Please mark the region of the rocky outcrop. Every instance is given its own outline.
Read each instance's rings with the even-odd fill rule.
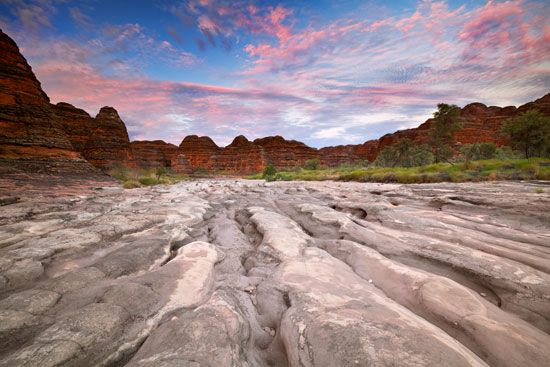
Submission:
[[[262,147],[250,141],[245,137],[241,135],[234,139],[232,143],[219,151],[220,152],[211,158],[211,163],[209,167],[218,172],[224,172],[236,174],[247,174],[256,173],[262,171],[266,165],[266,155]]]
[[[217,146],[211,138],[204,136],[191,135],[185,137],[181,143],[172,159],[171,166],[174,170],[180,172],[191,173],[199,169],[208,169],[212,167],[211,158],[220,152],[221,148]]]
[[[0,173],[4,174],[15,173],[33,173],[65,175],[73,174],[80,175],[95,173],[93,167],[75,150],[56,117],[49,103],[49,98],[42,89],[40,84],[26,60],[21,54],[15,42],[0,30]]]
[[[545,367],[550,359],[550,252],[550,228],[549,195],[543,182],[494,182],[403,185],[331,182],[277,182],[270,184],[246,180],[198,180],[157,188],[90,190],[68,196],[52,190],[31,197],[23,187],[8,188],[9,195],[15,192],[21,200],[0,207],[0,367],[27,366],[54,367],[122,366],[135,367],[180,366],[298,366],[309,367],[362,366]]]
[[[156,140],[154,141],[132,141],[130,144],[137,167],[142,168],[171,167],[173,158],[179,148],[172,144],[167,143],[161,140]]]
[[[51,106],[57,118],[56,119],[60,125],[63,131],[71,143],[74,149],[82,154],[89,140],[95,129],[95,121],[87,112],[68,103],[61,102]]]
[[[84,147],[83,154],[86,159],[95,166],[103,170],[107,170],[111,168],[118,167],[135,168],[136,165],[130,145],[127,129],[125,125],[114,108],[106,106],[101,108],[95,119],[95,126],[92,134]]]
[[[286,140],[280,136],[272,136],[254,140],[254,144],[261,146],[264,150],[267,164],[273,165],[279,169],[290,167],[295,167],[304,166],[305,161],[319,157],[317,150],[308,146],[301,142],[294,140]]]
[[[180,145],[177,152],[172,161],[172,167],[177,171],[190,173],[198,169],[203,169],[214,172],[236,174],[247,174],[259,172],[269,165],[273,165],[279,169],[301,166],[309,159],[318,158],[317,150],[295,140],[286,140],[280,136],[269,137],[257,139],[252,142],[242,135],[235,138],[231,144],[223,148],[218,147],[209,137],[199,137],[195,135],[185,137]]]

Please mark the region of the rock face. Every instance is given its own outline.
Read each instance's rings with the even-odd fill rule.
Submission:
[[[84,147],[83,154],[86,159],[96,167],[105,170],[116,167],[120,167],[135,168],[136,166],[129,140],[128,133],[125,125],[114,108],[106,106],[101,108],[94,120],[95,124],[92,134]]]
[[[179,172],[191,173],[199,169],[208,169],[212,167],[211,158],[220,152],[221,148],[217,146],[211,138],[205,136],[189,135],[191,136],[186,136],[180,144],[175,155],[172,159],[171,167],[175,170]]]
[[[161,140],[157,140],[153,141],[132,141],[130,144],[137,167],[142,168],[171,167],[173,158],[177,151],[178,147],[172,144],[166,143]]]
[[[248,174],[262,171],[266,164],[266,155],[264,149],[260,146],[250,141],[242,135],[235,138],[231,144],[223,148],[216,155],[212,156],[208,168],[212,169],[219,172],[225,172],[237,174]]]
[[[14,173],[77,174],[75,175],[95,173],[94,169],[73,147],[62,126],[58,121],[49,103],[49,99],[42,89],[26,60],[20,53],[16,43],[0,30],[0,170],[1,174]]]
[[[550,192],[534,193],[544,183],[526,182],[455,183],[406,185],[327,182],[264,182],[226,179],[185,182],[171,186],[129,190],[118,188],[77,192],[68,197],[51,190],[31,196],[24,187],[7,188],[8,194],[16,194],[21,200],[2,205],[0,212],[0,366],[137,366],[305,366],[309,367],[402,366],[547,366],[550,359],[550,251]],[[234,146],[248,143],[240,137]]]
[[[318,158],[317,150],[297,141],[291,140],[286,140],[280,136],[269,137],[257,139],[252,142],[242,135],[235,138],[231,144],[223,148],[218,147],[209,137],[199,137],[195,135],[185,137],[180,145],[176,154],[173,159],[172,166],[177,171],[190,173],[199,168],[214,172],[236,174],[249,174],[262,171],[266,165],[273,165],[280,169],[301,166],[309,159]]]
[[[72,105],[64,102],[61,102],[51,106],[56,116],[56,120],[59,124],[75,150],[82,154],[83,154],[86,146],[95,129],[95,121],[87,112]]]
[[[344,164],[350,164],[357,163],[358,161],[367,159],[366,154],[361,151],[362,145],[341,145],[339,146],[334,146],[326,147],[319,149],[319,153],[320,159],[322,164],[327,166],[332,167]]]
[[[254,140],[254,144],[258,145],[264,149],[267,164],[273,165],[279,169],[290,167],[304,166],[305,161],[319,157],[317,150],[308,146],[301,142],[294,140],[286,140],[280,136],[273,136]]]

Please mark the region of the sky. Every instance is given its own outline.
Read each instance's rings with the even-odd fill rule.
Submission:
[[[397,130],[417,126],[431,116],[439,102],[463,105],[474,102],[503,106],[522,104],[550,93],[550,1],[379,1],[329,1],[192,0],[188,1],[154,0],[113,1],[107,0],[1,0],[0,5],[0,28],[15,39],[53,103],[64,101],[84,109],[93,116],[105,105],[114,106],[127,125],[131,140],[161,139],[178,145],[187,134],[209,135],[220,146],[229,144],[235,136],[243,134],[250,139],[273,135],[299,140],[315,147],[344,144],[357,144]]]

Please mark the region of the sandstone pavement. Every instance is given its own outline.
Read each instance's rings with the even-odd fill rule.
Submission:
[[[403,185],[324,182],[266,182],[225,179],[189,181],[175,185],[126,190],[114,185],[92,188],[32,190],[0,190],[0,366],[459,366],[545,366],[550,358],[550,188],[541,182],[517,182]]]

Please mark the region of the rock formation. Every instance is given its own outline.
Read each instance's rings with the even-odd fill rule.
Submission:
[[[63,130],[62,125],[58,122],[50,105],[48,96],[44,92],[26,60],[20,53],[16,43],[0,30],[0,170],[1,174],[16,173],[73,174],[80,175],[91,174],[96,172],[90,164],[83,159],[79,152],[74,149],[69,139]]]
[[[262,147],[250,141],[245,137],[241,135],[234,139],[232,143],[219,151],[219,153],[212,157],[209,167],[218,172],[224,172],[238,174],[247,174],[256,173],[262,171],[266,165],[266,155]]]
[[[290,167],[298,167],[304,165],[305,161],[319,157],[317,150],[308,146],[301,142],[294,140],[286,140],[280,136],[273,136],[253,140],[255,144],[260,146],[264,149],[267,164],[273,165],[279,169]]]
[[[235,138],[231,144],[223,148],[218,147],[209,137],[199,137],[195,135],[185,137],[172,161],[172,167],[177,171],[190,173],[199,168],[211,171],[238,174],[247,174],[259,172],[267,165],[273,165],[280,169],[301,166],[309,159],[318,158],[317,150],[295,140],[286,140],[280,136],[269,137],[257,139],[252,142],[242,135]]]
[[[171,167],[175,170],[179,172],[191,173],[199,169],[208,169],[212,167],[211,162],[211,157],[216,155],[221,150],[210,137],[205,136],[189,135],[191,136],[186,136],[180,144],[175,155],[172,159]]]
[[[82,154],[90,138],[94,131],[95,123],[94,119],[85,111],[65,102],[61,102],[51,106],[56,116],[56,119],[75,150]]]
[[[68,197],[51,191],[33,196],[19,186],[8,190],[22,199],[0,207],[0,367],[26,366],[57,367],[119,366],[136,367],[170,366],[341,367],[369,366],[546,367],[550,358],[550,251],[550,193],[534,194],[535,189],[547,190],[541,182],[514,182],[456,183],[406,185],[328,182],[277,182],[266,186],[263,182],[239,180],[200,180],[170,186],[128,190],[117,188],[85,191]]]
[[[120,167],[135,168],[136,164],[133,155],[130,144],[127,130],[125,125],[114,108],[106,106],[101,108],[95,119],[95,124],[93,132],[86,144],[84,148],[83,154],[86,159],[95,166],[103,170],[107,170],[114,167]]]
[[[142,168],[171,167],[172,160],[177,151],[178,147],[172,144],[167,143],[161,140],[157,140],[153,141],[132,141],[130,144],[137,167]]]

